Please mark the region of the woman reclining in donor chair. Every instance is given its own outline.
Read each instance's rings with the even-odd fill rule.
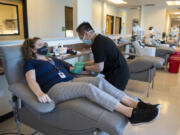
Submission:
[[[24,74],[28,85],[32,91],[37,97],[38,101],[42,103],[46,103],[54,101],[57,104],[69,100],[82,97],[87,98],[91,101],[112,112],[116,111],[122,114],[129,119],[131,124],[137,124],[150,122],[154,120],[159,116],[160,106],[159,104],[153,105],[148,103],[144,103],[141,99],[139,102],[128,96],[122,91],[116,88],[103,78],[99,77],[85,77],[75,78],[73,75],[75,68],[61,60],[54,58],[50,58],[46,56],[48,52],[48,48],[46,44],[39,38],[36,37],[31,39],[26,39],[23,44],[22,49],[25,62],[24,67]]]

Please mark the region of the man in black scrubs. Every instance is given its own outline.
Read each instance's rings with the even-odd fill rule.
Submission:
[[[117,88],[124,91],[128,82],[128,80],[130,76],[130,74],[128,66],[124,57],[114,42],[109,38],[100,34],[97,35],[91,26],[88,22],[82,22],[84,23],[80,24],[76,30],[76,31],[78,34],[80,39],[87,45],[91,45],[92,52],[94,56],[94,61],[87,62],[87,66],[84,69],[88,71],[100,72],[105,75],[105,79]]]

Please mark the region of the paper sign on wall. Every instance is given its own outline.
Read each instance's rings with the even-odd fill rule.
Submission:
[[[126,17],[126,12],[123,11],[122,14],[122,27],[125,27]]]

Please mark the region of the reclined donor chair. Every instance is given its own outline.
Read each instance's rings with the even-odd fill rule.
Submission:
[[[166,66],[166,70],[168,66],[168,60],[171,54],[174,54],[175,50],[174,48],[166,47],[158,47],[156,53],[156,57],[159,57],[164,59],[165,61],[164,65]]]
[[[18,134],[21,135],[20,124],[21,122],[46,135],[92,135],[96,132],[98,134],[98,130],[103,131],[110,135],[123,135],[123,132],[128,122],[127,118],[120,114],[116,112],[110,112],[101,107],[94,103],[86,99],[81,98],[81,99],[70,100],[59,104],[55,104],[54,102],[45,104],[38,102],[37,98],[31,91],[27,85],[24,79],[22,65],[23,67],[23,59],[21,51],[21,45],[16,45],[14,46],[9,46],[1,47],[0,51],[2,54],[3,66],[5,71],[5,75],[7,79],[9,87],[8,89],[12,92],[12,102],[14,113],[15,118],[17,125],[18,130]]]
[[[163,59],[159,57],[155,57],[151,55],[152,56],[141,55],[143,56],[133,53],[123,53],[124,55],[128,55],[133,56],[133,59],[127,59],[127,63],[130,71],[130,79],[140,81],[147,82],[148,84],[147,93],[147,97],[149,97],[150,93],[151,85],[152,83],[152,89],[154,84],[154,79],[156,71],[157,70],[155,69],[162,68],[164,63],[164,59]],[[119,47],[119,50],[121,50],[121,47]],[[152,51],[147,51],[150,52]]]
[[[167,69],[168,64],[168,60],[171,54],[173,54],[175,51],[175,49],[170,47],[164,46],[156,46],[145,44],[145,46],[156,48],[156,52],[155,56],[158,57],[163,58],[165,61],[164,65],[166,66]]]
[[[168,60],[169,56],[175,52],[175,49],[174,48],[166,47],[155,46],[147,45],[148,44],[144,45],[141,41],[136,41],[131,44],[133,45],[135,49],[136,55],[141,56],[155,56],[156,58],[158,57],[163,58],[165,62],[164,63],[165,66],[169,65],[168,64]]]
[[[150,93],[151,86],[152,84],[152,89],[154,84],[154,79],[156,71],[156,68],[159,68],[163,66],[164,60],[160,58],[155,59],[155,56],[153,60],[151,57],[146,56],[142,56],[140,57],[136,57],[132,60],[127,60],[128,65],[130,72],[130,79],[133,80],[141,81],[149,83],[148,84],[147,93],[147,97],[149,97]]]
[[[156,54],[156,48],[152,47],[148,47],[144,46],[144,45],[141,41],[135,40],[137,41],[133,41],[132,44],[132,45],[135,49],[135,51],[136,55],[141,56],[155,56]]]

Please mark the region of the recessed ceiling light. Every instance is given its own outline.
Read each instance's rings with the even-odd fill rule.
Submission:
[[[167,1],[166,3],[170,6],[175,6],[180,5],[180,1]]]
[[[126,4],[128,3],[122,0],[107,0],[110,2],[117,4]]]

